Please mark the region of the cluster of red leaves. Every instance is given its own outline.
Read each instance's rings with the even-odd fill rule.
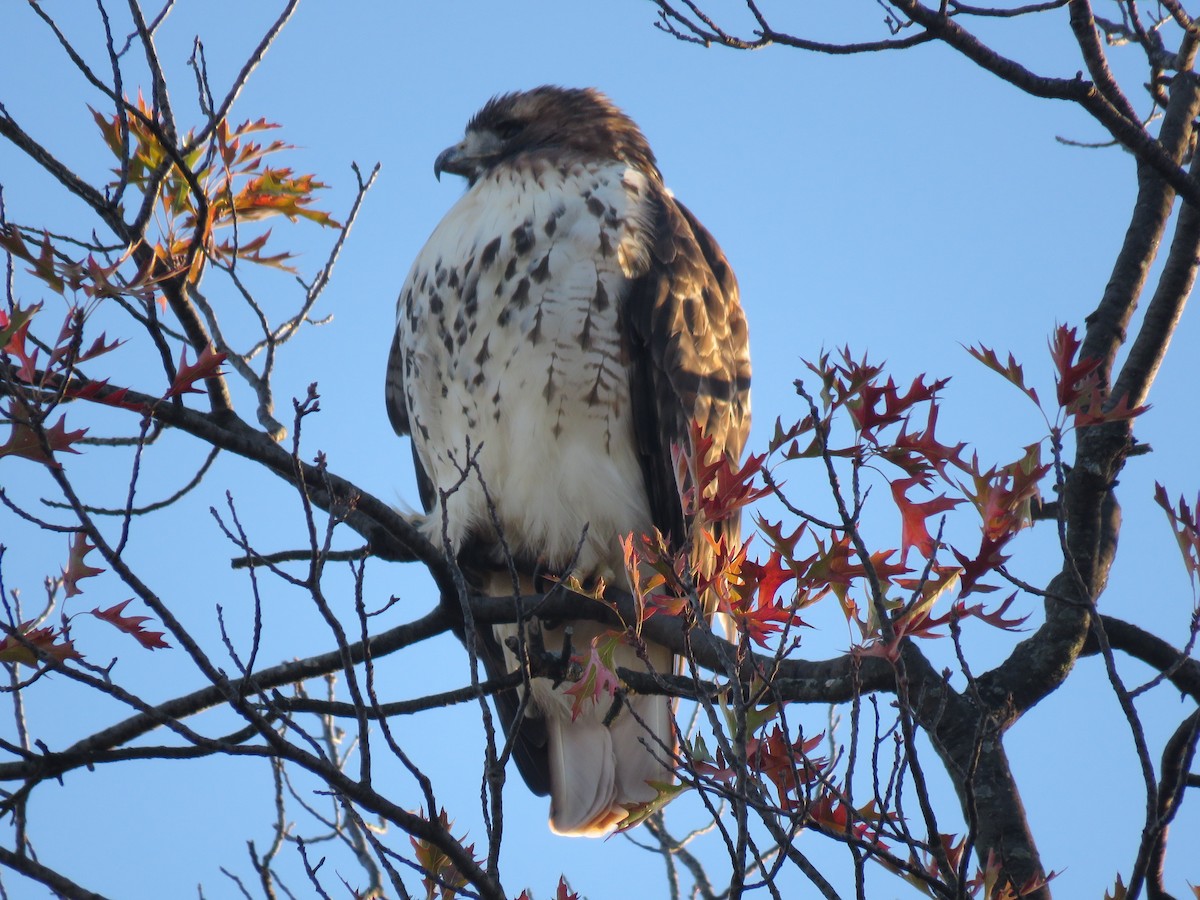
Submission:
[[[896,661],[904,640],[945,638],[955,623],[973,618],[1000,630],[1017,630],[1028,617],[1014,614],[1015,590],[998,604],[970,603],[969,595],[997,591],[1010,541],[1030,523],[1051,465],[1042,461],[1041,442],[1024,448],[1017,460],[985,469],[963,442],[945,442],[938,437],[939,394],[948,382],[920,375],[902,388],[879,367],[843,351],[835,358],[827,353],[809,367],[820,380],[821,407],[790,426],[778,421],[766,456],[753,456],[741,467],[710,452],[712,442],[693,432],[690,454],[676,448],[677,475],[685,486],[685,512],[699,525],[733,518],[747,505],[773,492],[780,481],[766,469],[769,460],[851,460],[856,472],[878,471],[886,480],[901,523],[898,549],[869,550],[850,526],[819,525],[816,518],[789,528],[759,516],[757,536],[765,543],[765,558],[752,559],[745,546],[695,528],[692,541],[704,541],[702,548],[671,551],[660,534],[625,541],[626,569],[645,618],[655,614],[692,614],[698,600],[706,612],[721,611],[748,642],[786,654],[780,640],[793,627],[805,624],[798,614],[831,593],[864,638],[856,653]],[[895,814],[872,803],[857,809],[845,802],[830,761],[812,756],[823,738],[790,738],[775,707],[744,709],[746,768],[770,787],[781,810],[827,832],[888,850],[882,839]],[[1051,342],[1058,406],[1048,438],[1057,443],[1064,429],[1129,418],[1144,410],[1108,402],[1093,362],[1075,360],[1080,348],[1072,330],[1060,326]],[[684,774],[730,784],[739,774],[721,750],[713,757],[698,736],[680,748],[680,770]],[[1200,534],[1194,513],[1183,500],[1174,509],[1158,491],[1193,577],[1200,571]],[[979,548],[957,546],[932,530],[930,521],[959,509],[974,510],[979,528]],[[1040,408],[1039,397],[1012,356],[1004,364],[992,350],[981,348],[969,352],[1015,385]],[[967,886],[972,896],[1015,897],[989,861]],[[617,682],[604,679],[603,657],[593,648],[586,681],[572,691],[595,700]],[[632,827],[689,786],[660,784],[656,799],[632,810],[622,827]],[[966,842],[944,835],[941,858],[958,870]],[[932,879],[945,877],[935,853],[908,863]],[[843,445],[830,444],[838,416],[852,425],[853,440]],[[911,871],[902,874],[918,886],[927,883]],[[883,602],[861,603],[864,593]],[[736,729],[727,710],[728,735]],[[908,563],[916,556],[920,577]]]
[[[764,737],[749,736],[746,743],[746,764],[749,769],[764,777],[774,785],[780,806],[789,811],[800,807],[808,801],[801,796],[801,790],[819,786],[828,769],[828,760],[809,756],[824,742],[824,733],[804,741],[801,737],[790,743],[780,725],[775,723],[773,729]],[[732,782],[738,772],[718,749],[715,759],[709,755],[702,741],[698,741],[691,747],[692,765],[698,773],[725,783]],[[775,714],[778,709],[768,706],[765,710],[754,710],[750,717],[751,721]]]
[[[700,532],[695,539],[705,542],[705,565],[698,569],[694,564],[693,550],[686,548],[672,552],[660,534],[644,535],[636,543],[631,535],[624,539],[626,569],[644,621],[656,614],[681,615],[692,609],[689,597],[693,594],[701,601],[707,614],[721,613],[756,644],[766,649],[773,636],[792,626],[804,626],[795,603],[785,602],[779,594],[782,587],[795,577],[795,572],[782,566],[777,553],[762,563],[747,559],[748,543],[741,545],[724,537],[715,540],[708,532]]]
[[[86,613],[113,626],[123,633],[130,635],[144,647],[150,650],[169,647],[164,638],[164,632],[147,631],[142,624],[151,620],[146,616],[123,616],[124,610],[133,599],[131,598],[104,610],[94,608]],[[69,598],[84,593],[77,583],[82,579],[97,576],[106,570],[86,564],[85,557],[96,548],[88,542],[84,531],[76,531],[71,542],[68,558],[68,565],[63,569],[62,580],[65,596]]]
[[[74,308],[70,308],[54,342],[41,342],[50,348],[43,360],[42,350],[30,337],[30,327],[41,308],[39,304],[29,307],[17,307],[10,313],[0,312],[0,362],[11,372],[9,400],[3,409],[11,428],[8,438],[0,448],[0,456],[19,456],[52,466],[60,466],[54,458],[56,452],[79,452],[72,445],[86,434],[87,429],[68,430],[64,414],[52,425],[45,424],[55,404],[43,402],[42,397],[54,397],[63,375],[72,371],[75,366],[109,352],[118,346],[118,342],[108,342],[104,333],[84,350],[82,340],[83,314]],[[0,244],[10,232],[0,227]]]
[[[1051,416],[1042,405],[1036,391],[1025,384],[1023,370],[1009,353],[1007,363],[1001,363],[996,353],[984,346],[966,348],[971,355],[1022,391],[1041,410],[1056,432],[1060,432],[1068,420],[1075,428],[1128,419],[1146,412],[1147,406],[1131,407],[1128,397],[1112,398],[1100,375],[1101,360],[1094,358],[1076,359],[1082,345],[1075,329],[1061,324],[1056,327],[1049,343],[1050,353],[1055,370],[1057,410]]]
[[[27,271],[59,295],[83,296],[85,303],[113,297],[132,296],[147,300],[152,296],[152,286],[145,274],[125,272],[130,253],[123,254],[103,264],[92,254],[79,258],[72,257],[55,244],[47,232],[42,232],[39,238],[35,233],[12,224],[5,224],[0,227],[0,248],[29,265]]]
[[[0,447],[0,456],[18,456],[50,466],[61,467],[54,454],[61,452],[79,453],[75,445],[89,429],[67,429],[65,413],[52,424],[46,424],[60,399],[82,399],[145,414],[147,406],[128,400],[128,389],[112,389],[106,380],[88,380],[78,376],[76,367],[119,348],[121,341],[108,341],[104,332],[84,349],[85,311],[70,305],[54,342],[42,342],[50,348],[43,358],[42,349],[29,336],[30,327],[43,307],[39,304],[28,308],[17,307],[10,315],[0,311],[0,360],[11,372],[11,394],[3,410],[11,427],[8,438]],[[216,352],[210,347],[205,348],[193,365],[187,362],[186,349],[182,352],[176,376],[160,398],[167,399],[187,392],[201,392],[195,385],[204,379],[218,376],[226,354]]]
[[[684,509],[687,516],[699,525],[726,521],[745,507],[770,493],[770,488],[756,484],[767,454],[750,455],[740,467],[715,446],[715,439],[703,432],[700,423],[693,421],[687,447],[675,446],[672,450],[680,482],[684,487],[682,492]]]
[[[1052,872],[1044,878],[1031,878],[1019,887],[1014,886],[1005,874],[994,852],[990,851],[986,864],[977,868],[973,877],[966,882],[965,887],[969,896],[986,898],[984,900],[1017,900],[1040,889],[1056,877],[1057,873]],[[941,849],[950,868],[955,871],[959,870],[966,847],[966,839],[958,839],[956,835],[940,834],[939,838]],[[920,857],[912,856],[908,861],[912,869],[923,871],[930,878],[939,878],[943,873],[937,857],[926,850]],[[917,872],[898,869],[882,857],[879,861],[890,871],[899,876],[923,893],[928,893],[928,884]]]
[[[433,844],[423,839],[410,836],[410,842],[414,851],[415,861],[423,874],[422,885],[426,891],[425,900],[453,900],[463,888],[469,888],[467,880],[444,852]],[[553,900],[579,900],[579,894],[571,890],[565,876],[560,876]],[[453,824],[443,808],[433,823],[449,834]],[[533,900],[533,894],[526,888],[515,900]],[[474,843],[464,846],[465,852],[474,858]],[[465,835],[457,839],[460,844],[465,840]]]
[[[820,379],[823,414],[811,416],[788,428],[778,423],[770,449],[785,461],[819,455],[823,448],[830,456],[853,459],[859,469],[870,466],[886,473],[888,464],[900,472],[887,482],[901,521],[899,561],[893,561],[894,550],[874,551],[865,562],[846,533],[832,529],[824,540],[816,534],[817,558],[805,559],[795,552],[795,538],[785,539],[778,528],[763,527],[785,563],[808,577],[821,577],[838,598],[848,619],[857,622],[870,652],[891,657],[903,637],[944,637],[939,626],[964,617],[976,617],[997,627],[1014,628],[1021,621],[1004,617],[1012,598],[995,611],[961,601],[970,593],[997,589],[981,580],[998,571],[1007,559],[1002,548],[1031,521],[1030,508],[1038,494],[1038,485],[1051,467],[1040,464],[1037,445],[1027,449],[1020,460],[983,471],[976,456],[965,458],[965,443],[943,443],[936,434],[940,392],[948,382],[919,375],[903,390],[877,366],[842,350],[836,358],[827,353],[808,367]],[[979,514],[981,539],[978,552],[966,552],[946,543],[958,565],[938,565],[939,542],[931,532],[929,520],[946,514],[967,503]],[[850,593],[852,585],[865,579],[876,584],[890,613],[894,638],[884,646],[874,604],[864,614]],[[1034,400],[1034,389],[1025,387],[1021,369],[1012,358],[1003,366],[992,352],[985,349],[974,354],[1015,381]],[[836,416],[844,411],[854,426],[855,441],[847,446],[827,446]],[[914,551],[930,569],[926,579],[903,578],[911,571],[906,564]],[[933,615],[933,604],[955,588],[960,599],[942,616]],[[811,442],[803,448],[801,438],[811,433]],[[798,587],[804,591],[806,577],[797,578]],[[908,594],[906,603],[894,598]]]
[[[1040,461],[1040,445],[1028,446],[1019,460],[983,471],[976,456],[965,457],[965,443],[945,443],[937,437],[938,394],[948,382],[919,376],[902,389],[882,368],[843,350],[836,359],[827,353],[809,367],[820,379],[824,412],[787,426],[778,421],[768,452],[786,462],[823,455],[854,459],[859,467],[887,463],[901,474],[889,479],[890,494],[901,519],[900,548],[871,551],[863,559],[849,531],[801,526],[786,534],[783,524],[759,519],[759,532],[768,543],[766,559],[751,559],[747,545],[711,538],[706,530],[695,528],[693,540],[708,542],[703,557],[712,562],[707,568],[695,568],[693,551],[670,552],[658,534],[625,542],[627,570],[647,614],[686,611],[689,592],[702,599],[706,610],[721,612],[753,642],[764,649],[791,627],[805,625],[798,613],[833,592],[848,620],[856,623],[870,651],[890,655],[904,637],[945,637],[948,622],[971,616],[999,628],[1015,628],[1023,620],[1006,616],[1013,597],[994,610],[962,601],[968,594],[998,589],[985,581],[1006,563],[1006,544],[1031,522],[1031,509],[1050,466]],[[773,479],[765,476],[766,455],[753,456],[740,467],[712,450],[712,441],[695,430],[687,453],[676,447],[676,463],[686,488],[685,507],[696,523],[723,521],[770,492]],[[977,510],[981,539],[976,551],[945,544],[958,565],[946,566],[935,563],[941,545],[931,532],[930,520],[966,504]],[[879,647],[883,633],[874,604],[861,605],[861,591],[877,588],[892,612],[893,640]],[[833,420],[844,412],[854,427],[855,441],[847,446],[827,446]],[[933,567],[925,581],[903,578],[912,571],[906,563],[914,553]],[[960,597],[943,615],[934,615],[933,605],[954,588]],[[1023,384],[1021,369],[1012,360],[1003,369]],[[1081,378],[1078,366],[1059,378]],[[1070,358],[1070,352],[1059,352],[1055,365]],[[1066,402],[1077,402],[1074,394],[1063,394]],[[989,350],[982,357],[998,362]]]
[[[879,838],[880,828],[894,816],[880,810],[874,800],[860,808],[849,807],[833,776],[829,759],[812,756],[825,740],[824,732],[806,740],[802,737],[790,741],[779,723],[775,722],[770,731],[761,737],[750,737],[746,743],[746,764],[749,771],[772,785],[779,808],[789,814],[802,816],[810,824],[828,833],[849,836],[860,842],[872,844],[882,849],[887,847]],[[698,737],[689,748],[689,767],[699,775],[729,784],[735,779],[737,772],[720,749],[713,758]],[[748,727],[774,716],[778,710],[772,706],[762,710],[754,710],[747,715]]]
[[[34,666],[44,662],[60,662],[84,658],[75,647],[75,641],[68,638],[68,623],[77,615],[89,615],[134,638],[143,647],[151,650],[170,647],[164,639],[164,632],[147,630],[143,624],[151,620],[148,616],[125,615],[125,609],[132,602],[131,598],[105,609],[96,608],[69,616],[64,615],[62,628],[35,626],[32,622],[25,622],[9,632],[0,643],[0,662],[17,663]],[[60,577],[66,600],[84,593],[78,582],[84,579],[94,577],[106,570],[86,563],[86,556],[95,550],[83,531],[76,531],[71,541],[68,554],[68,562]]]

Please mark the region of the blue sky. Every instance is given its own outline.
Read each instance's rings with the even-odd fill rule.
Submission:
[[[686,46],[655,30],[649,2],[527,3],[305,3],[249,83],[231,118],[277,121],[296,150],[289,162],[329,183],[323,205],[340,218],[354,195],[351,162],[383,169],[317,312],[333,322],[307,331],[285,352],[276,381],[281,413],[316,380],[324,412],[305,423],[305,447],[327,452],[332,469],[385,499],[416,506],[407,449],[383,416],[382,381],[396,295],[413,256],[463,188],[455,179],[433,180],[432,161],[491,94],[549,82],[600,87],[641,123],[668,183],[717,237],[737,271],[750,324],[755,376],[753,446],[763,444],[776,418],[800,414],[790,383],[822,349],[844,346],[887,362],[897,380],[950,376],[939,433],[970,441],[985,463],[1010,461],[1046,431],[1038,412],[961,349],[978,341],[1016,354],[1045,397],[1053,389],[1046,340],[1058,321],[1078,325],[1102,293],[1132,205],[1133,160],[1120,150],[1081,150],[1054,139],[1098,140],[1099,130],[1070,105],[1028,98],[939,46],[886,55],[830,58],[777,48],[750,54]],[[111,768],[42,787],[30,824],[42,857],[102,893],[124,897],[183,896],[202,881],[210,898],[233,894],[218,865],[248,873],[245,840],[268,841],[270,782],[265,762],[243,761]],[[1067,686],[1028,714],[1006,739],[1046,866],[1061,870],[1061,896],[1097,896],[1132,865],[1143,801],[1131,741],[1097,660],[1084,660]],[[1132,460],[1120,483],[1126,531],[1103,607],[1170,638],[1184,632],[1194,600],[1164,519],[1150,499],[1156,479],[1174,495],[1196,491],[1194,439],[1200,334],[1185,318],[1138,431],[1155,453]],[[224,568],[234,554],[207,512],[231,491],[248,532],[267,550],[297,546],[301,534],[295,497],[238,461],[222,457],[199,490],[131,544],[154,586],[206,640],[217,642],[216,604],[236,628],[246,626],[247,576]],[[13,5],[0,18],[0,86],[9,113],[93,180],[109,165],[85,104],[103,100],[73,72],[36,16]],[[548,895],[561,871],[592,900],[661,892],[661,864],[620,837],[604,842],[559,839],[545,831],[545,801],[529,797],[514,776],[508,796],[507,886]],[[278,8],[277,3],[180,2],[158,41],[181,122],[199,122],[188,59],[195,34],[202,37],[214,90],[221,92]],[[436,784],[457,828],[481,839],[476,774],[482,752],[475,708],[462,707],[396,725]],[[78,226],[81,208],[6,145],[0,147],[0,176],[10,219],[63,231]],[[1063,10],[1034,23],[992,23],[997,43],[1042,73],[1070,77],[1080,66]],[[62,745],[123,714],[56,680],[30,693],[30,718],[53,745]],[[380,666],[381,690],[389,700],[464,683],[466,656],[450,638]],[[270,660],[305,655],[329,644],[302,594],[271,583],[263,589]],[[118,675],[161,699],[198,685],[180,652],[138,653],[97,630],[97,658],[119,654]],[[33,537],[0,512],[6,583],[32,597],[65,560],[65,541]],[[883,36],[878,4],[810,3],[777,26],[828,39]],[[433,601],[426,582],[405,566],[373,564],[367,572],[371,597],[401,596],[388,625],[421,614]],[[171,437],[145,464],[144,497],[170,494],[204,452]],[[1016,573],[1038,585],[1053,571],[1056,536],[1045,525],[1017,539]],[[104,56],[95,9],[72,2],[47,3],[102,71]],[[99,450],[69,464],[98,502],[117,502],[125,490]],[[321,264],[330,236],[304,224],[275,230],[280,241],[303,251],[298,267],[308,275]],[[1187,808],[1176,827],[1171,888],[1200,880],[1180,851],[1198,840],[1200,815]],[[1167,688],[1144,704],[1154,746],[1186,712]],[[816,617],[824,627],[805,638],[805,656],[823,658],[846,650],[845,623]],[[0,462],[0,482],[31,497],[49,492],[31,463]],[[966,635],[980,666],[1002,658],[1014,637],[979,626]],[[829,509],[821,476],[795,470],[788,485],[802,506]],[[289,279],[275,277],[259,290],[279,315],[299,301]],[[126,598],[115,578],[102,576],[87,585],[86,603],[106,606]],[[898,545],[898,525],[883,515],[871,525],[878,546]],[[1134,50],[1115,55],[1117,73],[1140,85]],[[141,370],[137,352],[121,350],[113,364],[135,381]],[[394,799],[415,808],[419,795],[398,771]],[[902,896],[899,885],[876,872],[871,896]],[[829,851],[809,836],[801,848],[819,860]],[[809,731],[825,728],[826,710],[811,709]],[[40,896],[39,891],[5,881],[12,897]],[[36,283],[18,281],[28,299],[41,299]],[[1040,616],[1040,604],[1022,597],[1023,611]],[[719,4],[737,22],[739,4]],[[1126,665],[1131,682],[1146,673]]]

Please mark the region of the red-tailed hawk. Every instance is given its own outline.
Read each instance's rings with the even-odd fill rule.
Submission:
[[[749,428],[749,362],[746,325],[732,271],[713,237],[665,187],[648,143],[633,122],[597,90],[547,87],[495,97],[469,121],[463,140],[438,155],[434,172],[465,176],[469,188],[439,224],[416,259],[401,292],[386,385],[387,410],[397,433],[411,435],[429,536],[440,546],[444,530],[463,570],[484,596],[512,596],[511,559],[523,594],[535,593],[538,573],[625,584],[621,538],[659,530],[678,549],[690,538],[671,448],[688,446],[695,422],[736,463]],[[515,691],[496,698],[507,732],[517,731],[513,754],[530,789],[551,796],[550,827],[562,834],[602,835],[613,831],[630,806],[656,796],[648,781],[669,781],[674,739],[671,704],[662,696],[630,696],[629,706],[605,724],[611,703],[590,704],[573,722],[570,699],[544,679],[536,679],[520,722]],[[516,668],[515,654],[505,642],[517,629],[505,625],[480,636],[478,650],[493,675]],[[574,652],[584,655],[603,626],[581,622],[542,622],[544,644],[556,650],[564,643],[559,628],[572,624]],[[668,649],[652,644],[647,655],[654,670],[670,674],[676,664]],[[646,669],[631,647],[618,650],[617,666]]]

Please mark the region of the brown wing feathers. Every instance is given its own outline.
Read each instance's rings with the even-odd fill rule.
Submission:
[[[749,427],[749,393],[750,371],[745,319],[738,301],[738,286],[724,255],[708,231],[684,207],[659,188],[648,271],[634,280],[623,308],[627,317],[631,359],[631,390],[635,415],[635,430],[641,453],[646,486],[657,527],[678,547],[687,535],[672,462],[671,445],[686,446],[690,438],[690,423],[694,421],[734,463],[739,459]]]

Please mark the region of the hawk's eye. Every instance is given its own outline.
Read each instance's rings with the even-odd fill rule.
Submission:
[[[512,119],[499,121],[493,128],[494,133],[503,140],[507,141],[516,136],[524,127],[523,123]]]

